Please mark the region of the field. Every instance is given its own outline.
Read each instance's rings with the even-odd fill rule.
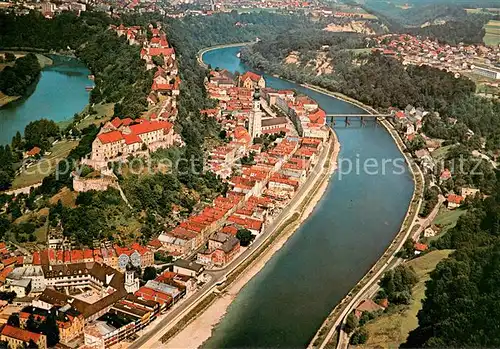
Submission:
[[[432,152],[432,156],[435,160],[439,161],[443,160],[448,152],[453,146],[454,145],[448,145],[439,148]]]
[[[12,189],[24,187],[40,182],[54,170],[57,163],[61,160],[67,157],[70,151],[78,145],[78,141],[62,141],[54,145],[51,150],[51,154],[43,157],[40,161],[28,168],[15,178],[12,184]]]
[[[98,104],[94,106],[94,109],[97,114],[92,115],[86,118],[80,122],[77,126],[78,129],[81,130],[91,125],[92,124],[99,125],[104,122],[110,120],[113,115],[114,111],[114,103],[108,103],[106,104]]]
[[[77,129],[82,130],[92,124],[99,126],[100,124],[110,120],[113,115],[114,111],[114,103],[107,103],[105,104],[96,104],[93,108],[96,113],[88,116],[84,119],[79,122],[76,126]],[[72,123],[73,119],[68,119],[70,120],[61,121],[57,123],[60,129],[64,129]],[[78,114],[87,114],[89,106],[88,105]]]
[[[64,187],[64,188],[51,198],[50,199],[49,201],[51,205],[55,205],[60,200],[63,205],[63,206],[73,208],[77,207],[76,206],[76,201],[77,193],[73,191],[66,187]]]
[[[459,217],[468,211],[464,209],[449,210],[443,207],[442,207],[439,212],[434,221],[433,224],[440,226],[442,228],[441,233],[445,232],[455,226],[457,222]]]
[[[490,20],[485,26],[484,28],[486,32],[485,36],[484,36],[483,40],[486,45],[492,45],[492,46],[500,44],[500,21],[496,20]]]
[[[413,289],[413,298],[409,306],[396,307],[387,313],[372,321],[367,324],[366,328],[369,332],[369,337],[368,342],[362,348],[396,348],[405,341],[409,333],[418,326],[417,314],[422,305],[421,303],[425,294],[425,283],[429,278],[429,273],[434,270],[437,264],[451,254],[452,250],[442,250],[438,251],[433,251],[410,261],[406,264],[412,266],[419,277],[419,281]]]

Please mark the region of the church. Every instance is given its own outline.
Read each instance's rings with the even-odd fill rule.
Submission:
[[[263,134],[272,134],[282,132],[288,133],[288,119],[285,117],[264,117],[264,113],[261,107],[261,100],[260,87],[255,87],[253,95],[252,110],[249,116],[248,131],[252,139],[253,140]]]

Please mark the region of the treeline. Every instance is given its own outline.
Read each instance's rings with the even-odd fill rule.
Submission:
[[[429,66],[404,66],[394,58],[384,56],[378,53],[367,55],[359,64],[353,64],[353,54],[347,54],[343,57],[337,56],[333,64],[334,73],[317,76],[310,74],[309,70],[292,65],[286,65],[278,58],[284,56],[286,51],[291,53],[292,49],[280,48],[280,54],[276,54],[276,50],[270,48],[274,46],[282,47],[278,40],[273,40],[266,43],[258,43],[243,52],[243,60],[251,66],[268,72],[277,74],[300,83],[305,82],[317,85],[332,91],[340,92],[376,108],[386,109],[392,106],[404,108],[409,104],[445,113],[451,104],[471,96],[475,91],[475,83],[465,78],[455,79],[454,75]],[[351,42],[352,38],[340,38],[345,42]],[[293,46],[294,44],[288,42],[282,45]],[[332,48],[343,47],[343,43]]]
[[[499,326],[500,316],[497,304],[500,296],[498,286],[500,282],[500,223],[500,187],[496,186],[495,194],[483,200],[475,199],[467,204],[468,212],[459,219],[457,225],[434,243],[434,247],[458,250],[451,257],[441,262],[431,274],[431,278],[428,282],[422,310],[418,313],[419,327],[411,332],[404,347],[412,348],[421,347],[500,347],[500,333]]]
[[[141,112],[145,110],[147,105],[146,98],[152,83],[152,72],[147,72],[144,63],[140,58],[140,46],[130,46],[124,37],[119,38],[115,33],[107,30],[113,20],[105,14],[96,12],[82,12],[78,17],[75,13],[65,12],[52,19],[46,19],[37,11],[32,11],[26,16],[16,16],[12,14],[0,14],[0,47],[7,48],[20,46],[40,49],[62,51],[73,50],[76,54],[89,68],[95,77],[96,86],[91,92],[91,103],[108,102],[114,102],[117,116],[137,118]]]
[[[310,60],[316,58],[316,51],[320,50],[327,53],[333,58],[334,55],[338,55],[349,52],[347,50],[364,48],[368,45],[363,35],[351,33],[334,33],[315,28],[309,29],[294,30],[282,33],[271,40],[264,40],[253,46],[250,52],[246,51],[243,59],[247,59],[248,55],[253,51],[261,53],[265,60],[269,62],[281,62],[293,51],[298,52],[301,59],[301,63],[306,63]],[[251,62],[254,67],[263,69],[265,67],[256,62]],[[266,61],[261,63],[266,66]]]
[[[488,14],[469,14],[465,11],[464,7],[457,4],[440,2],[431,4],[419,3],[408,9],[403,9],[388,2],[371,1],[361,6],[367,11],[377,16],[378,19],[389,28],[391,32],[408,33],[430,37],[445,43],[454,44],[461,42],[472,44],[475,43],[482,43],[485,32],[483,26],[492,16]],[[474,8],[479,5],[473,5]]]
[[[41,71],[41,67],[35,54],[31,53],[17,59],[12,67],[6,66],[0,73],[0,91],[9,96],[23,96],[27,94],[31,85],[38,79]]]
[[[462,42],[468,44],[482,43],[485,33],[484,25],[488,22],[490,16],[486,15],[471,15],[459,20],[452,20],[448,21],[444,24],[435,25],[431,25],[421,28],[410,28],[400,31],[403,33],[408,33],[432,38],[441,42],[453,45],[457,45]]]

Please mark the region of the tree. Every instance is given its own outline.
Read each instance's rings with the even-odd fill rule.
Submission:
[[[154,280],[157,276],[157,271],[155,267],[149,266],[144,269],[143,278],[144,281]]]
[[[14,54],[10,52],[6,52],[4,55],[6,63],[7,62],[12,62],[16,60],[16,58]]]
[[[22,146],[22,137],[20,132],[18,131],[17,131],[15,136],[13,137],[11,145],[13,150],[20,149]]]
[[[352,312],[347,316],[346,321],[346,322],[344,325],[344,331],[349,334],[353,332],[356,328],[358,326],[358,322],[359,322],[357,318],[354,314],[354,312]]]
[[[48,314],[45,320],[40,327],[42,333],[47,336],[47,347],[52,347],[59,343],[60,335],[59,328],[57,324],[56,313],[57,311],[54,307]]]
[[[369,334],[366,328],[364,327],[362,327],[360,328],[354,332],[350,339],[350,344],[352,345],[356,345],[365,344],[367,341],[369,337]]]
[[[252,241],[254,239],[254,235],[247,229],[239,229],[236,235],[236,236],[240,241],[240,245],[244,247],[249,245]]]
[[[394,269],[386,272],[380,282],[380,286],[384,289],[390,302],[396,304],[410,304],[412,288],[418,281],[418,276],[412,268],[404,264],[401,264]]]
[[[12,313],[9,317],[7,321],[7,324],[14,327],[20,327],[20,324],[19,313]]]
[[[35,318],[33,314],[30,314],[26,323],[26,329],[33,332],[37,332],[39,327],[37,321],[36,323]]]
[[[35,146],[39,147],[44,151],[49,150],[51,146],[50,137],[56,137],[59,133],[59,128],[55,122],[51,120],[43,119],[30,122],[25,128],[24,134],[25,136],[26,148],[29,149]]]

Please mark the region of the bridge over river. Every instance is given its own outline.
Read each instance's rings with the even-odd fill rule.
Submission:
[[[337,126],[339,122],[343,121],[345,126],[351,126],[351,121],[360,121],[360,123],[355,126],[364,126],[367,120],[377,121],[383,119],[393,119],[395,115],[391,114],[326,114],[326,118],[332,126]]]

